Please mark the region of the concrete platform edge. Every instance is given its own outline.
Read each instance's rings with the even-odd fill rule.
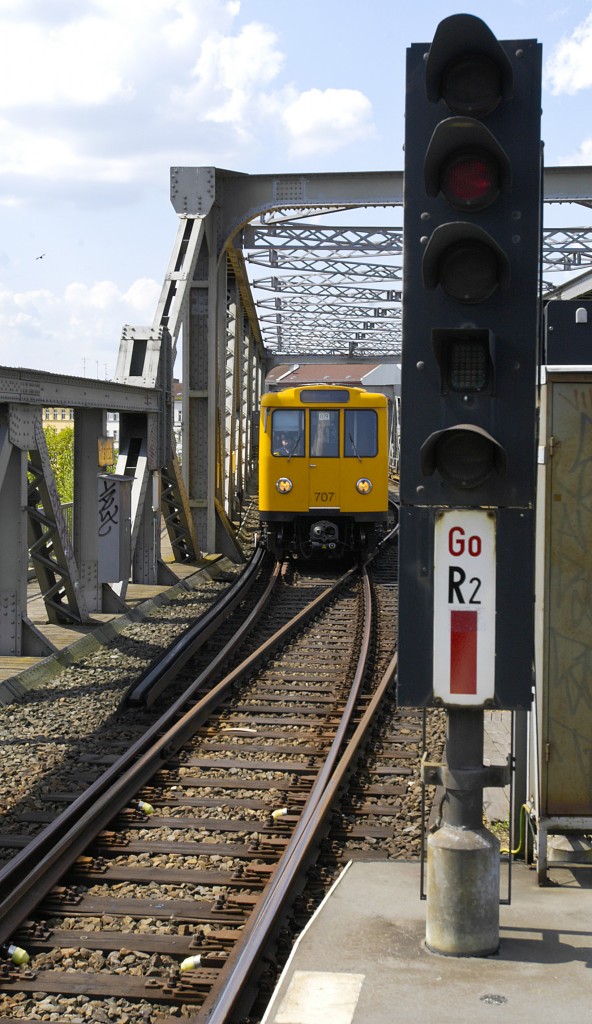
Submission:
[[[300,945],[305,941],[308,931],[315,926],[317,919],[332,896],[335,890],[340,884],[351,867],[353,862],[349,861],[345,866],[308,922],[295,943],[277,982],[275,992],[278,993],[285,985],[286,980],[291,973],[294,962],[298,957]],[[260,1024],[271,1024],[270,1014],[273,1010],[275,995],[270,1002]]]

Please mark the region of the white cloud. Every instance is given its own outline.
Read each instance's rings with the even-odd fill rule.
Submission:
[[[91,155],[78,151],[76,137],[65,130],[62,137],[28,129],[3,118],[0,122],[0,174],[25,179],[42,178],[46,181],[63,181],[65,177],[71,181],[83,181],[128,182],[137,177],[141,158]]]
[[[303,85],[290,84],[284,65],[293,39],[286,33],[294,15],[286,14],[282,4],[270,5],[267,25],[253,18],[251,4],[232,0],[0,0],[0,33],[3,55],[0,65],[0,364],[19,365],[80,375],[84,358],[95,375],[95,362],[113,374],[123,324],[151,324],[162,288],[158,276],[175,236],[175,219],[168,200],[169,167],[176,165],[277,169],[292,156],[326,154],[375,135],[371,103],[360,89],[307,89],[314,71],[305,53],[295,50],[292,58]],[[335,54],[322,59],[323,84],[334,82]],[[47,258],[37,264],[34,259],[47,251]]]
[[[98,363],[100,378],[114,373],[122,327],[126,323],[151,325],[162,286],[154,280],[143,278],[132,282],[124,292],[114,282],[106,280],[89,285],[72,281],[59,295],[46,288],[12,293],[4,284],[0,284],[0,365],[15,365],[79,375],[96,376]]]
[[[277,40],[275,34],[263,25],[252,23],[243,28],[237,35],[225,37],[218,33],[212,33],[203,41],[199,57],[191,73],[193,84],[175,90],[173,100],[188,115],[197,120],[209,120],[220,123],[230,123],[244,128],[253,112],[252,105],[261,86],[269,84],[278,74],[285,58],[276,46]]]
[[[153,279],[147,278],[142,278],[133,282],[132,284],[123,295],[123,299],[130,309],[136,312],[142,323],[147,322],[151,323],[160,294],[161,288]],[[144,320],[140,319],[144,316]]]
[[[332,152],[346,145],[372,137],[375,133],[372,117],[372,107],[367,97],[358,90],[329,88],[323,91],[315,88],[302,93],[285,107],[281,115],[283,124],[289,137],[291,153],[298,156]]]
[[[561,40],[546,63],[544,81],[547,86],[553,94],[566,93],[572,95],[582,90],[592,86],[592,11],[584,21],[577,26],[570,37]]]
[[[279,80],[286,59],[275,31],[258,21],[245,21],[239,0],[67,0],[44,5],[23,0],[0,1],[0,25],[4,56],[0,68],[0,207],[19,204],[24,208],[41,197],[45,206],[58,200],[104,206],[108,200],[141,201],[141,193],[166,181],[171,163],[244,165],[245,152],[251,161],[253,145],[267,145],[275,133],[277,152],[296,157],[327,154],[375,135],[371,103],[359,89],[312,89],[300,93]]]
[[[285,60],[273,31],[256,21],[236,26],[241,7],[238,0],[71,0],[41,5],[22,0],[0,3],[0,29],[4,55],[0,65],[0,183],[5,194],[0,203],[26,201],[37,193],[73,197],[68,183],[76,183],[76,196],[91,195],[94,183],[110,186],[136,184],[141,188],[165,180],[170,165],[186,158],[190,163],[211,163],[214,152],[228,162],[239,159],[256,128],[265,127],[262,111],[263,92],[277,76]]]
[[[12,300],[19,309],[36,311],[40,306],[47,307],[55,304],[55,299],[51,291],[47,289],[39,289],[26,292],[15,292],[13,296],[7,289],[2,296],[3,302]]]
[[[87,313],[92,321],[93,312],[98,310],[117,316],[120,326],[129,321],[130,315],[133,314],[134,322],[151,323],[162,287],[154,280],[143,278],[135,281],[123,292],[113,281],[107,280],[96,282],[90,286],[79,282],[70,283],[64,290],[63,301],[63,308],[66,315],[76,315]]]
[[[590,136],[581,143],[578,151],[565,157],[560,158],[559,163],[563,166],[588,166],[592,165],[592,139]]]
[[[107,309],[121,299],[121,294],[115,283],[110,281],[101,281],[89,286],[77,282],[69,284],[65,289],[64,298],[65,306],[78,312],[81,308],[89,311],[98,309],[103,310]]]
[[[198,0],[135,0],[82,0],[68,4],[30,4],[25,0],[13,0],[7,9],[5,1],[0,9],[3,47],[3,57],[0,63],[0,109],[25,108],[32,104],[47,107],[63,104],[79,107],[98,106],[114,100],[129,101],[136,97],[141,86],[154,78],[187,74],[203,40],[213,33],[228,31],[240,10],[240,4],[234,0]]]
[[[117,30],[122,26],[97,17],[88,16],[56,29],[26,21],[17,24],[5,23],[3,27],[3,58],[0,64],[0,107],[6,109],[24,107],[33,104],[48,106],[62,102],[79,106],[95,105],[128,94],[131,88],[124,78],[125,59],[132,41],[128,34]]]

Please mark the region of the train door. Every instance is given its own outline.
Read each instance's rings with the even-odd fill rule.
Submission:
[[[340,463],[339,454],[341,409],[318,409],[309,409],[309,507],[311,511],[334,511],[340,509]]]
[[[344,410],[344,456],[341,482],[342,486],[343,502],[349,501],[349,508],[341,507],[345,511],[353,510],[357,513],[369,513],[378,509],[386,509],[388,500],[387,491],[387,466],[385,446],[385,418],[386,409],[359,408]],[[379,445],[379,426],[382,437]]]

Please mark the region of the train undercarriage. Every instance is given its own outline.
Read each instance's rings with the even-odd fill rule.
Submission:
[[[332,558],[341,558],[348,554],[359,556],[373,551],[386,531],[386,521],[357,521],[353,516],[325,517],[302,515],[287,521],[267,521],[262,523],[262,534],[264,543],[277,560],[289,555],[305,559],[317,556]]]

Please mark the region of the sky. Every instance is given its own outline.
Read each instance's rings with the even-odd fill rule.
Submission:
[[[169,198],[170,166],[214,166],[252,174],[402,170],[406,46],[431,40],[441,18],[460,11],[480,16],[500,39],[536,38],[543,46],[543,133],[546,166],[592,164],[592,0],[470,0],[457,7],[439,0],[410,3],[397,0],[151,0],[0,0],[0,364],[105,379],[114,375],[122,325],[151,325],[176,235],[178,221]],[[590,223],[591,215],[581,207],[551,207],[554,225],[573,227]]]

